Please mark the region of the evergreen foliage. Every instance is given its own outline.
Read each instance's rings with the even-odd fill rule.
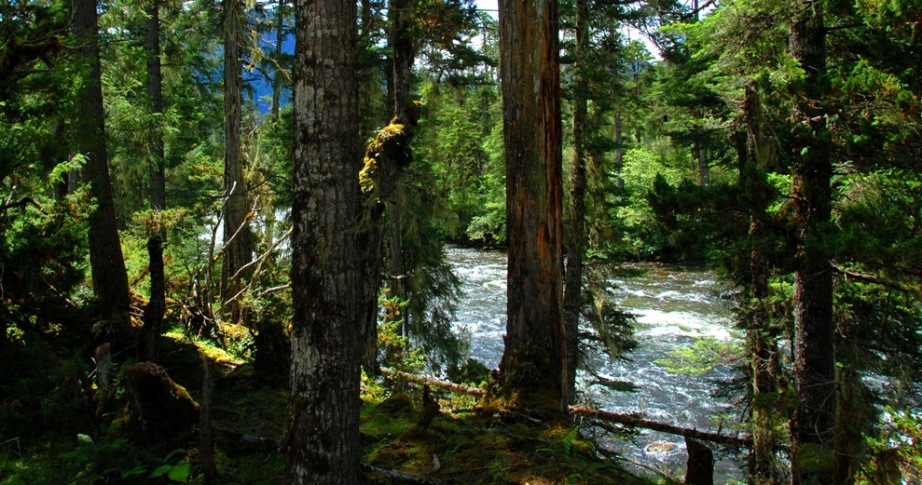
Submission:
[[[580,287],[580,352],[586,386],[601,381],[595,356],[628,357],[636,346],[633,316],[619,308],[611,286],[625,262],[656,261],[716,267],[728,285],[743,349],[698,339],[658,364],[700,379],[713,364],[739,367],[739,413],[758,445],[749,460],[752,482],[787,481],[792,460],[836,483],[893,483],[920,479],[919,386],[922,369],[922,73],[919,64],[921,3],[917,0],[814,1],[823,7],[826,62],[823,99],[805,103],[809,76],[789,45],[789,33],[804,2],[739,0],[686,2],[589,2],[586,45],[576,48],[576,2],[560,1],[563,169],[585,162],[585,268]],[[0,4],[0,472],[2,483],[33,483],[198,480],[194,440],[170,447],[133,442],[122,435],[128,391],[121,372],[142,358],[136,342],[150,296],[148,238],[161,233],[165,288],[163,346],[158,362],[196,398],[202,382],[194,342],[237,371],[217,381],[217,394],[242,408],[217,403],[217,422],[233,428],[264,412],[247,400],[271,402],[269,425],[245,432],[281,432],[287,394],[277,386],[288,379],[293,301],[289,268],[299,258],[290,241],[295,128],[290,102],[295,8],[290,2],[246,1],[238,43],[241,64],[240,155],[249,202],[244,215],[251,224],[253,262],[229,275],[239,291],[223,297],[225,197],[221,10],[215,0],[157,1],[113,0],[99,3],[99,45],[106,145],[117,229],[131,291],[131,306],[114,315],[115,302],[93,298],[88,218],[101,205],[82,176],[90,159],[77,149],[92,66],[80,52],[89,44],[72,29],[72,1],[24,0]],[[379,351],[387,365],[491,387],[490,371],[473,361],[453,326],[460,284],[445,257],[446,244],[506,249],[506,183],[497,19],[467,0],[403,0],[412,60],[408,93],[419,109],[418,124],[392,123],[395,46],[389,40],[389,4],[371,0],[359,2],[356,44],[359,116],[355,145],[372,141],[368,157],[354,159],[354,181],[386,219],[390,197],[400,197],[399,237],[381,246],[402,262],[401,274],[390,274],[387,258],[362,271],[381,281],[394,276],[406,287],[400,301],[383,292],[376,312],[382,329]],[[530,439],[527,419],[506,408],[435,419],[422,427],[414,401],[367,379],[363,451],[373,464],[420,474],[432,466],[431,452],[442,457],[443,473],[477,481],[457,463],[479,467],[484,481],[536,477],[576,482],[602,479],[585,443],[573,429],[553,427]],[[807,252],[832,277],[836,402],[835,454],[809,446],[793,459],[786,451],[797,433],[789,426],[800,404],[795,396],[795,274]],[[804,239],[802,171],[819,149],[829,149],[829,217]],[[402,182],[392,195],[373,185],[375,134],[401,138]],[[153,3],[159,6],[163,107],[156,113],[148,91],[145,34]],[[254,483],[262,454],[223,443],[218,467]],[[163,166],[168,211],[151,208],[150,169]],[[580,140],[570,134],[579,101],[587,104]],[[472,445],[503,452],[485,463],[463,449]],[[103,373],[115,379],[111,400],[100,406]],[[515,453],[514,445],[539,442],[542,448],[526,458]],[[101,344],[122,341],[107,370]],[[283,467],[280,455],[267,451],[275,478]],[[527,459],[541,460],[542,475],[525,472]],[[805,108],[820,110],[805,123],[794,121]],[[150,141],[153,132],[162,136],[162,159]],[[228,318],[229,305],[238,305],[246,319]],[[606,382],[622,391],[643,384]]]

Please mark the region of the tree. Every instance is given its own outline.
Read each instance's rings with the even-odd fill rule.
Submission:
[[[149,360],[157,360],[157,344],[161,332],[166,306],[166,287],[163,254],[163,245],[166,234],[158,214],[166,208],[165,165],[164,143],[161,129],[164,106],[163,97],[160,52],[160,39],[159,0],[153,0],[147,9],[145,36],[145,50],[147,57],[147,79],[146,86],[153,126],[149,133],[149,141],[150,205],[153,212],[149,238],[147,243],[150,273],[150,299],[144,311],[144,328],[142,334],[142,355]]]
[[[792,465],[792,475],[795,483],[811,483],[829,476],[830,470],[822,468],[830,463],[833,444],[836,408],[836,382],[834,349],[835,327],[833,316],[833,283],[828,251],[832,196],[831,185],[832,169],[826,113],[827,97],[830,89],[826,65],[825,32],[822,1],[810,1],[797,8],[790,30],[789,44],[792,56],[798,61],[804,73],[792,116],[795,141],[792,147],[792,196],[794,203],[794,220],[797,236],[797,255],[795,274],[795,355],[794,374],[798,405],[792,433],[794,442]]]
[[[291,333],[292,349],[290,414],[286,442],[288,483],[359,484],[359,389],[362,342],[360,338],[369,302],[363,301],[364,265],[356,229],[360,195],[357,177],[360,162],[358,92],[356,72],[357,18],[356,3],[336,0],[300,1],[296,1],[296,52],[293,75],[294,145],[292,264],[291,275],[294,311]]]
[[[86,73],[77,96],[78,101],[76,108],[79,115],[74,117],[74,128],[76,132],[76,150],[86,158],[85,177],[96,200],[97,207],[90,217],[89,238],[90,256],[94,293],[108,307],[127,312],[130,302],[128,279],[118,232],[106,147],[105,118],[101,85],[101,70],[99,48],[99,38],[96,0],[82,0],[74,4],[74,34],[84,42],[79,54],[86,66]]]
[[[241,286],[237,281],[244,276],[239,273],[252,261],[252,245],[249,224],[249,192],[244,175],[244,162],[240,148],[241,106],[241,81],[242,83],[240,51],[241,24],[244,18],[243,7],[239,0],[224,0],[224,132],[225,138],[224,161],[224,263],[222,268],[221,291],[222,302],[231,302],[229,315],[232,322],[237,323],[242,319],[240,298],[236,298]]]
[[[566,261],[563,308],[563,316],[568,348],[567,361],[566,399],[569,404],[575,401],[575,386],[578,361],[579,325],[582,303],[583,264],[586,242],[586,206],[587,184],[586,163],[587,125],[587,80],[584,72],[588,67],[585,62],[589,39],[589,13],[588,0],[576,0],[576,40],[575,53],[577,60],[573,98],[572,133],[574,154],[570,174],[569,232],[566,253]]]
[[[748,268],[742,272],[749,279],[739,282],[743,290],[740,298],[749,298],[742,305],[746,330],[746,339],[749,353],[750,397],[752,404],[752,436],[753,442],[750,458],[750,474],[757,483],[775,481],[777,477],[774,469],[775,437],[773,431],[774,425],[769,396],[778,390],[777,382],[779,371],[777,340],[777,330],[772,328],[771,314],[768,301],[770,293],[769,278],[773,268],[767,254],[772,238],[768,228],[767,205],[770,199],[760,195],[766,193],[765,171],[772,163],[776,153],[772,142],[766,134],[761,98],[754,83],[744,86],[743,121],[745,128],[745,144],[740,153],[740,179],[741,193],[747,198],[744,203],[750,214]]]
[[[562,221],[560,85],[556,0],[527,0],[519,3],[506,0],[500,2],[501,81],[502,85],[507,194],[506,201],[508,257],[507,296],[507,331],[500,369],[507,389],[518,391],[523,403],[563,412],[566,397],[567,359],[566,337],[562,316]]]

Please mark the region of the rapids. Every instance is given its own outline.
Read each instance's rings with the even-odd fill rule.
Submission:
[[[732,328],[728,302],[720,297],[721,288],[714,273],[706,270],[657,264],[644,264],[639,267],[645,270],[642,276],[615,280],[617,300],[621,308],[636,316],[635,337],[640,345],[625,358],[613,361],[602,355],[591,356],[600,375],[613,380],[630,382],[638,387],[635,392],[614,391],[602,386],[586,386],[586,375],[580,375],[581,398],[604,410],[621,413],[640,413],[646,418],[686,427],[715,431],[732,427],[738,419],[727,398],[715,396],[721,384],[739,377],[738,369],[728,366],[718,367],[701,376],[669,372],[657,361],[667,357],[674,349],[692,346],[697,339],[708,338],[726,342],[740,342],[740,334]],[[471,356],[491,368],[497,367],[502,356],[506,306],[506,253],[463,248],[448,248],[447,258],[462,282],[462,295],[454,324],[455,330],[469,340]],[[627,440],[609,440],[603,443],[630,461],[681,479],[684,475],[686,456],[683,437],[639,429],[639,435]],[[737,454],[715,450],[715,483],[725,483],[730,479],[743,479],[742,462]]]

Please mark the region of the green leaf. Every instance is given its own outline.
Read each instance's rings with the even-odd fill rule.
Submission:
[[[165,475],[171,472],[174,467],[169,464],[164,464],[159,467],[152,472],[149,477],[152,478],[157,478]]]
[[[191,472],[191,463],[186,462],[176,466],[171,469],[169,473],[168,478],[173,481],[181,483],[186,483]]]

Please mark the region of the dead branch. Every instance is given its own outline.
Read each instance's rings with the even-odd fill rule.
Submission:
[[[401,483],[420,484],[437,484],[437,482],[424,479],[411,475],[402,473],[395,470],[389,470],[379,467],[367,464],[362,464],[363,468],[369,473],[378,473],[389,479],[401,482]]]
[[[481,397],[487,393],[482,389],[440,380],[434,378],[412,374],[383,367],[380,372],[384,375],[393,376],[447,390],[452,392]]]
[[[633,415],[616,413],[593,409],[583,406],[570,406],[569,411],[572,415],[581,416],[622,424],[627,426],[636,427],[707,441],[745,447],[751,447],[752,443],[751,437],[747,435],[741,437],[731,436],[681,427],[645,419]]]

